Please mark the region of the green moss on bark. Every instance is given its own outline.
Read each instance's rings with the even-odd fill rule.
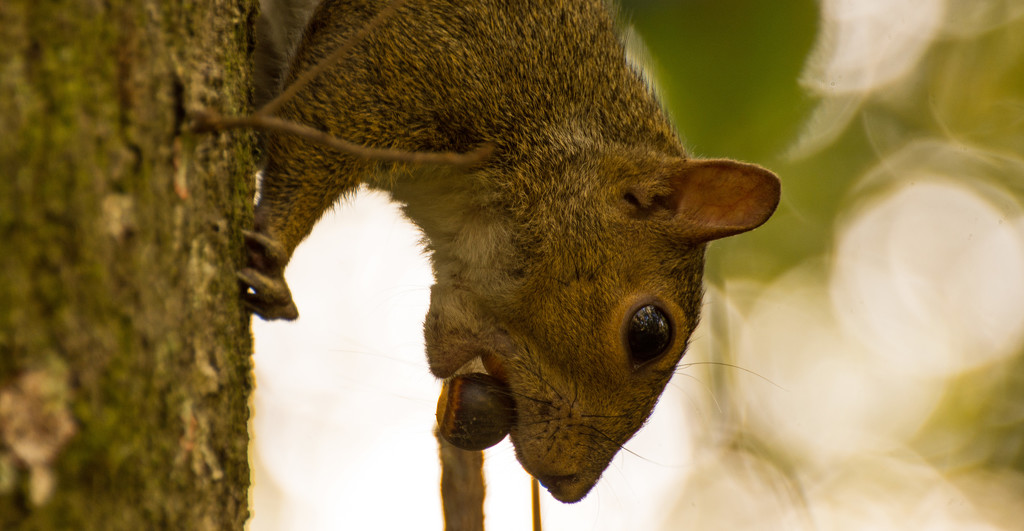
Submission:
[[[250,29],[255,2],[220,0],[189,5],[153,1],[41,2],[14,0],[0,3],[0,165],[8,173],[0,182],[0,401],[7,395],[6,423],[32,404],[33,391],[20,392],[26,374],[42,373],[68,389],[60,404],[45,403],[68,412],[77,429],[42,465],[24,449],[45,443],[48,424],[33,426],[40,441],[0,426],[0,529],[213,529],[242,528],[248,513],[248,399],[252,384],[249,318],[240,306],[234,273],[243,255],[238,229],[251,219],[252,139],[244,133],[189,138],[186,131],[187,112],[206,107],[233,114],[248,108]],[[53,487],[40,490],[40,467],[52,473]]]

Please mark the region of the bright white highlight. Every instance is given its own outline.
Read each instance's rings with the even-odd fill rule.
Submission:
[[[791,150],[791,156],[798,158],[813,154],[831,143],[846,130],[868,96],[905,78],[911,74],[933,42],[940,37],[948,0],[821,0],[821,24],[818,39],[805,67],[800,83],[812,94],[823,98]]]

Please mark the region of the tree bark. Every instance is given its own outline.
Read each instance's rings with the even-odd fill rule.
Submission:
[[[205,108],[228,114],[244,114],[249,106],[251,32],[256,0],[212,0],[208,2],[165,2],[157,0],[0,0],[0,529],[241,529],[248,516],[248,402],[252,384],[250,318],[241,306],[235,272],[244,258],[239,228],[252,226],[253,135],[245,131],[199,136],[188,133],[188,113]]]

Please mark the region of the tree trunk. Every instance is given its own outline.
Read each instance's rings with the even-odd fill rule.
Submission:
[[[251,225],[253,136],[245,131],[196,137],[188,132],[188,113],[204,107],[235,115],[248,109],[253,0],[215,0],[197,3],[150,0],[0,0],[0,529],[241,529],[248,516],[248,403],[252,382],[249,317],[240,305],[235,272],[244,257],[239,229]]]

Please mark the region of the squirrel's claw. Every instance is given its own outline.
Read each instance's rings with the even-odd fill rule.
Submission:
[[[243,231],[248,254],[248,266],[235,274],[245,290],[242,295],[243,302],[248,309],[266,320],[284,319],[293,320],[299,316],[283,274],[284,267],[287,261],[287,254],[283,246],[270,236],[259,232]]]
[[[297,308],[293,301],[287,285],[282,277],[272,278],[252,268],[247,268],[239,271],[236,275],[240,282],[248,290],[242,294],[243,301],[248,309],[266,320],[273,320],[278,319],[293,320],[298,317]]]

